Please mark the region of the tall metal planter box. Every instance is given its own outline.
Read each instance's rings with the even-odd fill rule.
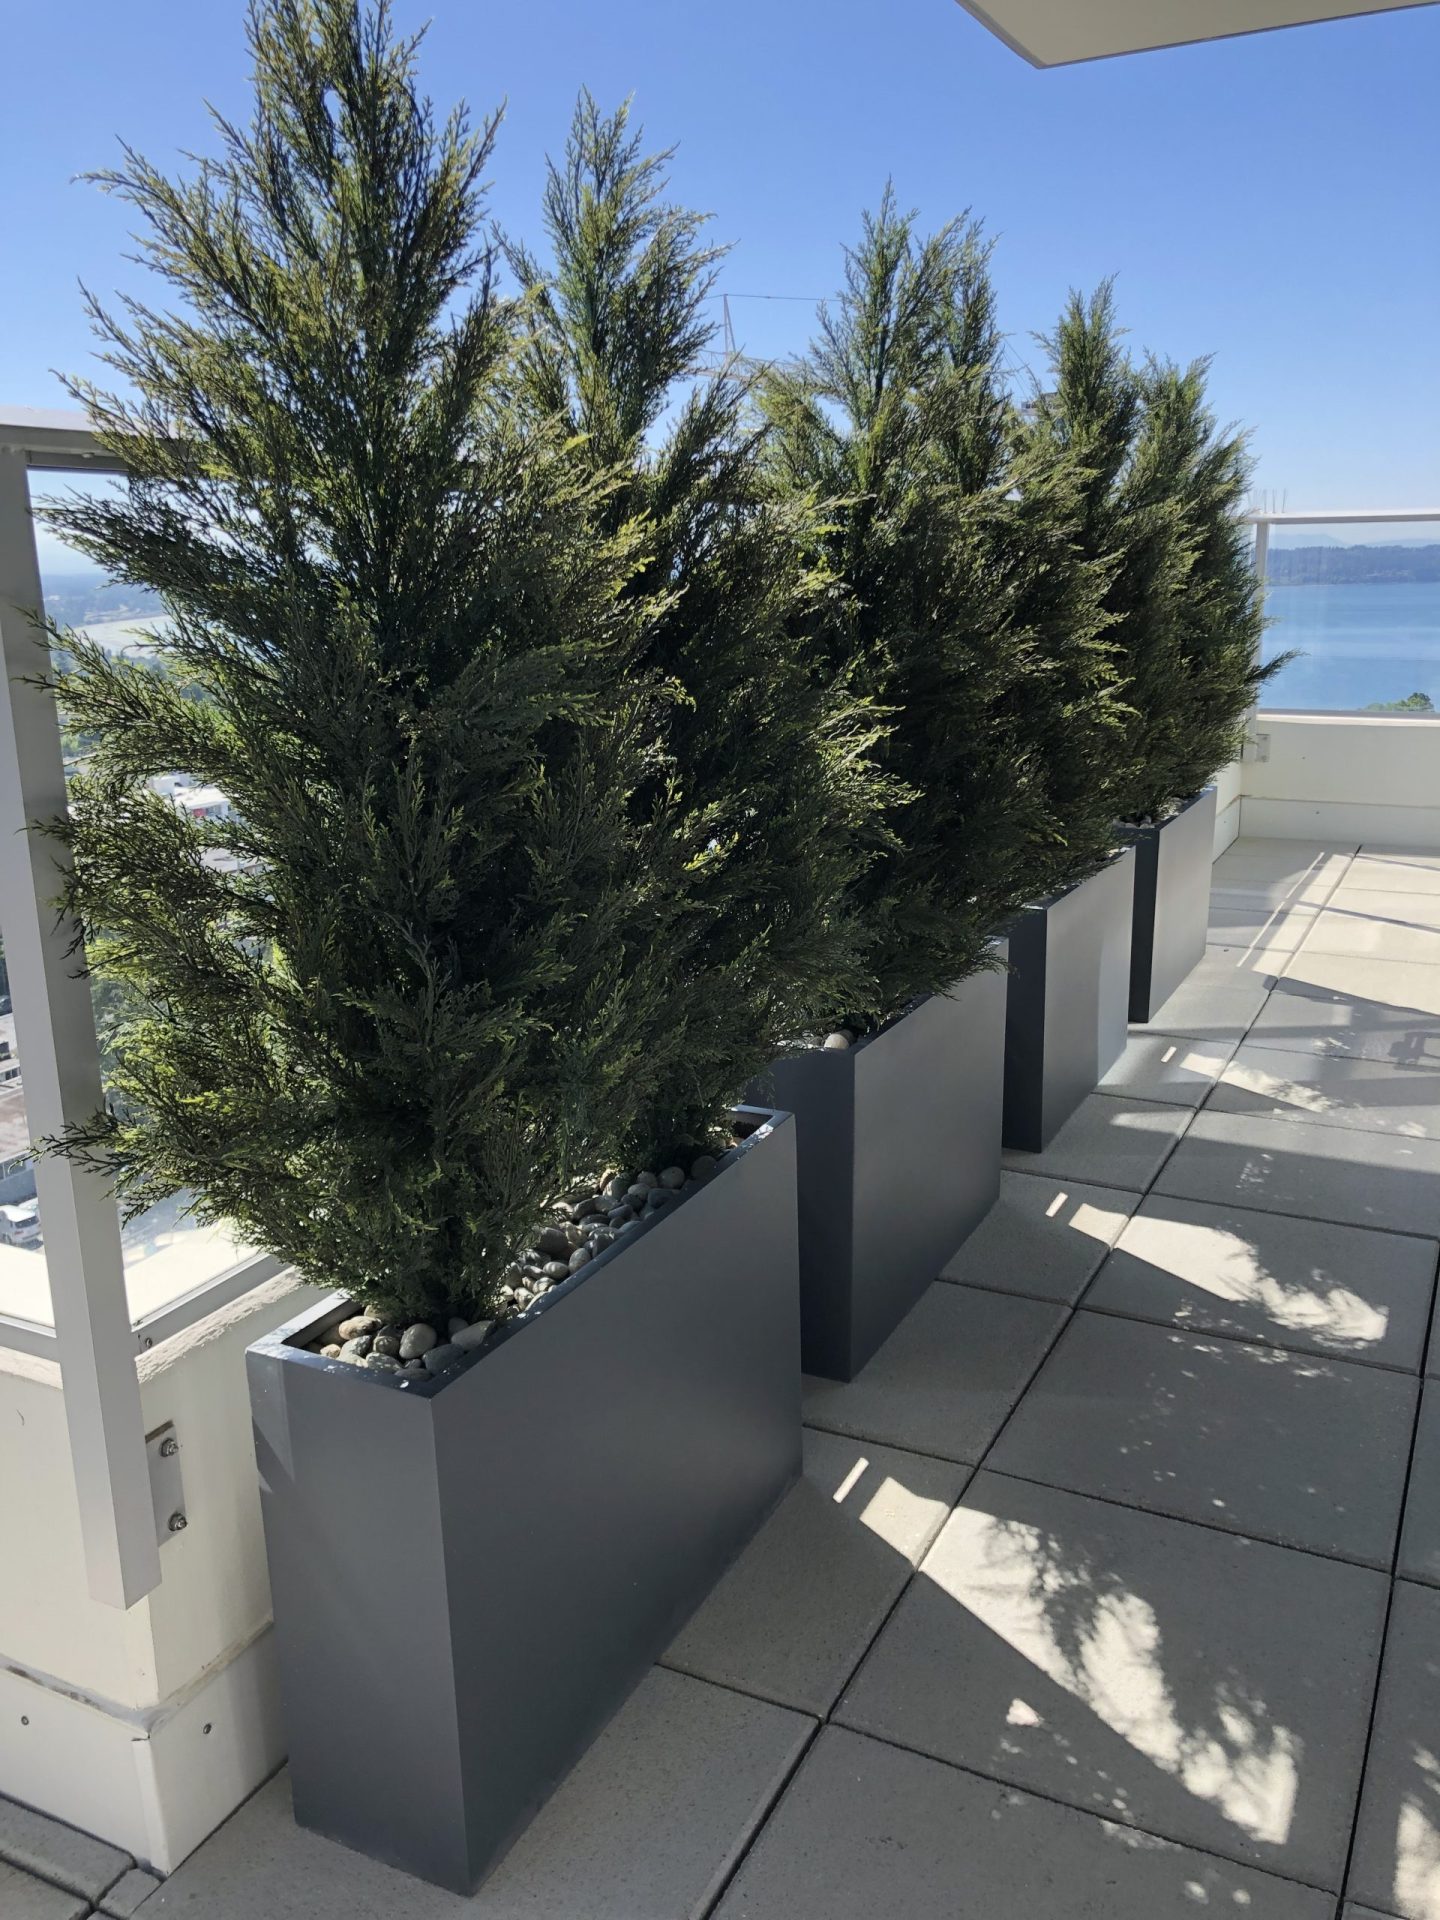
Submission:
[[[1207,941],[1217,792],[1209,786],[1160,824],[1134,829],[1136,859],[1129,1015],[1132,1022],[1150,1021],[1203,957]]]
[[[807,1372],[847,1381],[874,1355],[999,1194],[1006,975],[998,971],[975,975],[945,994],[931,996],[892,1024],[846,1051],[817,1050],[776,1060],[767,1081],[768,1097],[795,1115],[799,1196],[802,1359]]]
[[[708,1183],[635,1231],[539,1302],[460,1370],[410,1384],[305,1350],[353,1308],[338,1294],[251,1348],[248,1369],[297,1821],[445,1888],[468,1894],[505,1852],[799,1474],[800,1440],[795,1139],[789,1115],[769,1115]]]
[[[1014,1149],[1040,1152],[1120,1056],[1126,1044],[1130,987],[1135,851],[1127,846],[1090,878],[1023,911],[1009,927],[1010,976],[1005,1023],[1004,1145]]]

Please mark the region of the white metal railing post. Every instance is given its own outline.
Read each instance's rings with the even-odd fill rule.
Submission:
[[[1245,764],[1258,750],[1258,724],[1259,708],[1258,700],[1251,704],[1245,717],[1239,757],[1233,764],[1237,771],[1242,816],[1245,793]],[[1266,584],[1269,536],[1268,520],[1250,515],[1254,538],[1253,567],[1260,586],[1263,607]],[[1259,666],[1263,653],[1263,637],[1257,641],[1255,665]]]
[[[1263,590],[1267,578],[1270,523],[1268,519],[1257,519],[1254,524],[1254,570]]]
[[[1260,589],[1261,602],[1263,610],[1268,590],[1268,556],[1270,525],[1267,519],[1258,519],[1254,526],[1254,546],[1253,565]],[[1252,704],[1247,725],[1247,735],[1253,740],[1256,735],[1259,706],[1258,699]],[[1263,636],[1257,643],[1257,655],[1263,657]],[[1261,664],[1258,656],[1255,664]]]
[[[32,822],[59,816],[67,802],[58,718],[53,696],[25,681],[45,665],[27,611],[43,604],[24,449],[0,444],[0,887],[6,907],[3,930],[24,1078],[27,1119],[33,1135],[46,1135],[94,1112],[103,1098],[90,989],[67,950],[72,932],[55,911],[61,872],[55,843],[31,830]],[[90,1593],[104,1604],[126,1608],[158,1585],[161,1577],[117,1208],[105,1177],[70,1160],[44,1156],[37,1162],[37,1182],[67,1423]]]

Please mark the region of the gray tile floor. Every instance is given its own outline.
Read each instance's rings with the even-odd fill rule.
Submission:
[[[807,1382],[806,1477],[491,1880],[471,1902],[438,1892],[295,1829],[281,1774],[140,1906],[144,1920],[425,1920],[463,1912],[493,1920],[1189,1920],[1440,1920],[1440,1376],[1434,1321],[1440,1203],[1440,854],[1252,839],[1217,862],[1208,957],[1043,1156],[1010,1156],[996,1209],[857,1382]],[[0,1817],[0,1912],[26,1920],[89,1913],[97,1898],[10,1843]]]

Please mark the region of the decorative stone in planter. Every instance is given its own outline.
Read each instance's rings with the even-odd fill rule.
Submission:
[[[1090,878],[1024,910],[1008,928],[1011,969],[1005,1021],[1004,1145],[1016,1149],[1040,1152],[1120,1056],[1126,1044],[1130,982],[1135,851],[1127,846]]]
[[[759,1126],[703,1185],[650,1216],[444,1373],[422,1380],[311,1352],[354,1308],[337,1294],[250,1349],[248,1367],[296,1816],[300,1823],[418,1876],[468,1894],[504,1853],[800,1472],[795,1127],[788,1114],[742,1114]]]
[[[1149,1022],[1204,956],[1207,941],[1217,793],[1213,786],[1204,789],[1161,824],[1134,828],[1136,857],[1129,1016],[1132,1021]]]
[[[879,1348],[991,1206],[999,1191],[1006,979],[1002,971],[974,975],[946,994],[930,996],[892,1024],[845,1050],[826,1046],[774,1062],[763,1095],[796,1116],[800,1230],[801,1345],[805,1371],[848,1381]]]

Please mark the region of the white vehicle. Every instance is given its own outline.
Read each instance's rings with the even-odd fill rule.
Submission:
[[[42,1242],[38,1210],[38,1198],[13,1203],[0,1203],[0,1244],[21,1247],[36,1247]]]

